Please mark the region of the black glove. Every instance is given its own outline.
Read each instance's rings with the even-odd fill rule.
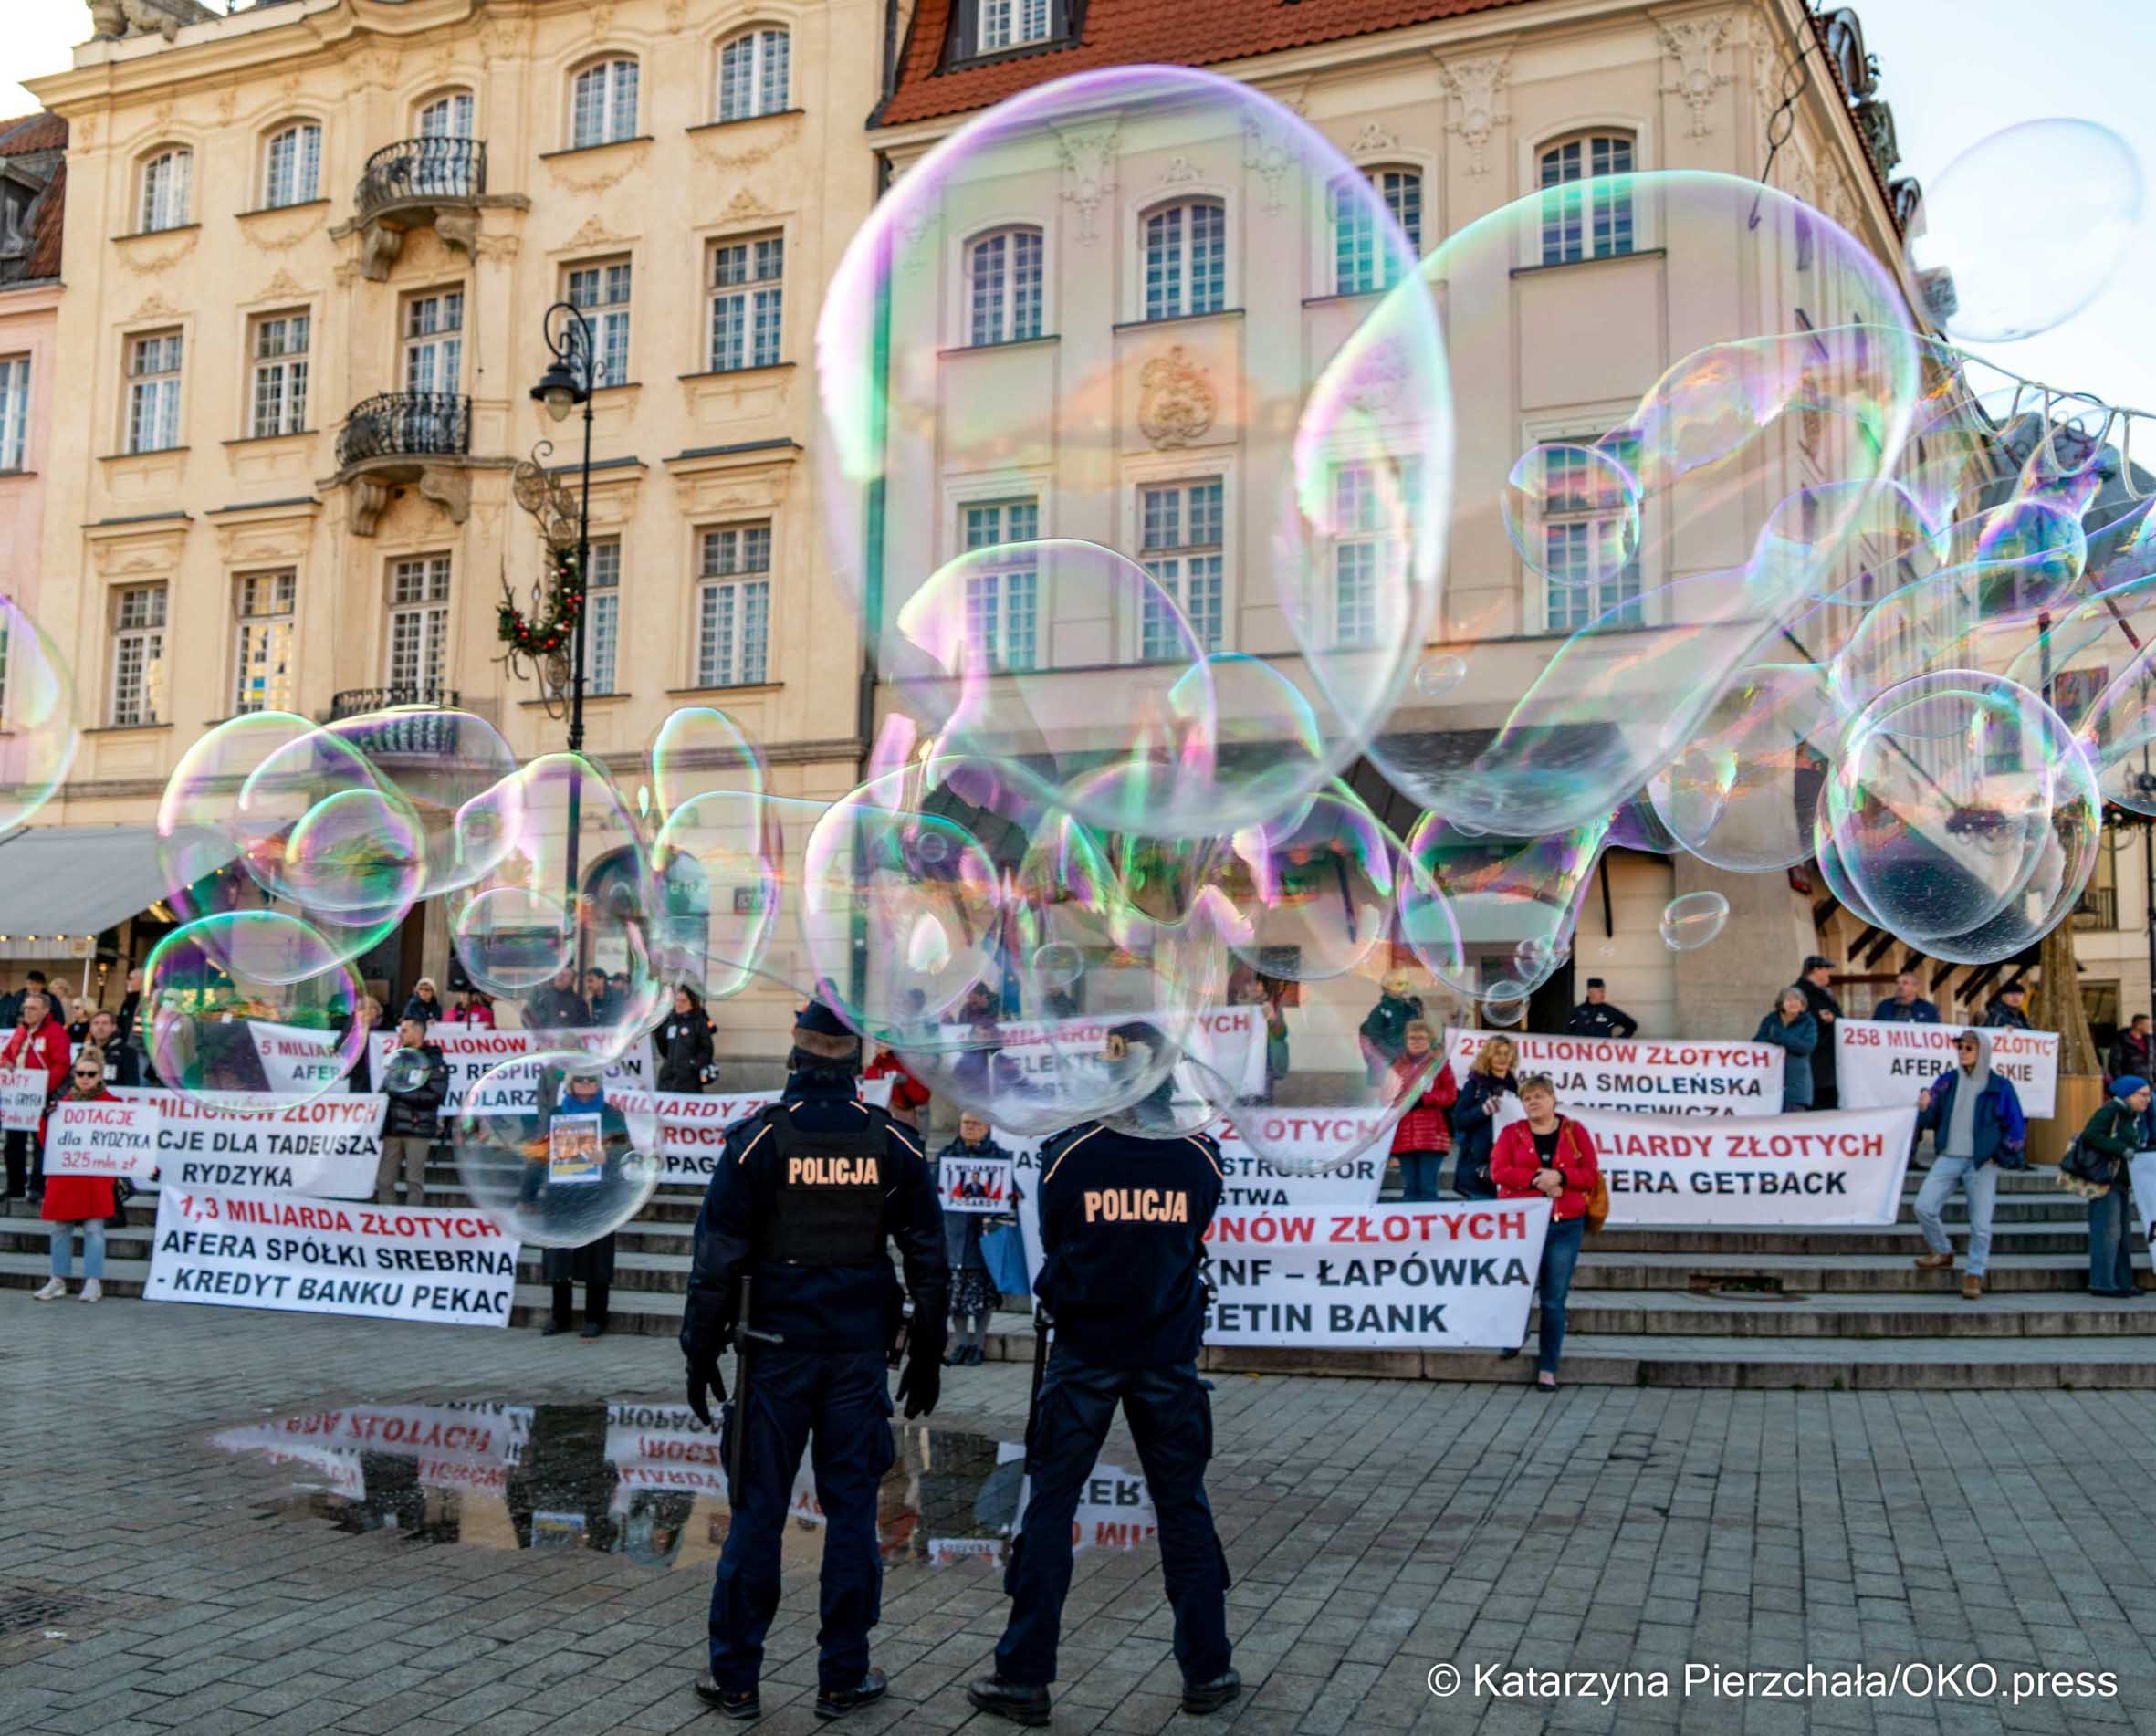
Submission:
[[[705,1398],[706,1388],[722,1406],[727,1395],[718,1365],[733,1333],[727,1295],[713,1289],[692,1289],[688,1293],[680,1341],[686,1361],[687,1403],[690,1410],[708,1427],[713,1418]]]
[[[947,1343],[947,1323],[943,1296],[916,1298],[916,1311],[909,1323],[906,1361],[897,1384],[896,1397],[904,1404],[905,1418],[912,1419],[933,1410],[940,1396],[941,1360]]]

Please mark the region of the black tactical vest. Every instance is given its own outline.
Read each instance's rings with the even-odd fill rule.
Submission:
[[[808,1267],[870,1266],[884,1260],[884,1191],[894,1178],[885,1111],[864,1106],[857,1130],[811,1133],[797,1128],[786,1105],[773,1105],[764,1115],[773,1144],[771,1203],[761,1229],[759,1258],[769,1262]]]

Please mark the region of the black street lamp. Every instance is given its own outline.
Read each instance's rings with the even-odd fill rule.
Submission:
[[[582,405],[583,436],[575,580],[581,600],[571,632],[569,752],[580,756],[583,748],[587,614],[589,608],[589,513],[593,418],[591,405],[597,363],[591,324],[575,305],[563,301],[551,305],[542,321],[542,332],[553,360],[529,393],[555,422],[565,421],[573,408]],[[578,855],[581,821],[581,774],[572,770],[567,814],[566,875],[570,918],[581,934]],[[581,985],[582,962],[580,939],[578,965]]]

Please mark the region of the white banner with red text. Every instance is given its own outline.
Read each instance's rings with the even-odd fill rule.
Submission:
[[[1839,1103],[1844,1109],[1911,1105],[1937,1075],[1958,1063],[1952,1041],[1966,1026],[1956,1024],[1924,1024],[1845,1019],[1835,1021],[1837,1077]],[[2060,1037],[2055,1032],[2001,1028],[1989,1030],[1992,1071],[2012,1082],[2025,1119],[2048,1119],[2055,1115]]]
[[[1735,1121],[1707,1121],[1565,1108],[1590,1134],[1610,1196],[1610,1225],[1711,1225],[1833,1226],[1892,1224],[1899,1215],[1916,1112],[1910,1107],[1837,1111]]]
[[[381,1154],[386,1100],[382,1094],[335,1093],[255,1112],[227,1108],[159,1087],[118,1087],[115,1093],[123,1100],[149,1103],[155,1108],[157,1162],[161,1185],[191,1187],[239,1187],[357,1199],[372,1198]]]
[[[44,1145],[44,1168],[47,1178],[68,1176],[120,1177],[139,1183],[149,1181],[158,1167],[159,1105],[140,1097],[124,1099],[114,1097],[89,1101],[65,1100],[55,1105],[48,1121]]]
[[[362,1315],[375,1318],[506,1326],[513,1302],[518,1242],[479,1211],[346,1204],[268,1190],[189,1189],[167,1186],[160,1190],[155,1239],[145,1299]]]
[[[1446,1031],[1445,1055],[1461,1083],[1481,1048],[1494,1037],[1504,1037],[1516,1047],[1513,1079],[1540,1072],[1553,1078],[1562,1105],[1697,1117],[1777,1116],[1782,1111],[1784,1051],[1772,1044],[1688,1039],[1629,1039],[1542,1035],[1454,1029]]]
[[[707,1186],[729,1128],[780,1098],[778,1091],[705,1094],[608,1088],[607,1100],[628,1118],[633,1128],[656,1120],[658,1152],[664,1163],[658,1184]],[[888,1107],[893,1082],[889,1076],[860,1084],[861,1100],[879,1107]]]
[[[466,1107],[473,1086],[492,1069],[504,1062],[537,1053],[603,1050],[619,1034],[593,1030],[465,1030],[438,1022],[429,1027],[427,1040],[441,1051],[449,1069],[449,1090],[442,1113],[450,1118]],[[638,1038],[622,1055],[608,1061],[602,1079],[610,1099],[617,1088],[651,1090],[656,1079],[649,1035]],[[500,1078],[485,1101],[471,1105],[475,1113],[536,1114],[538,1070],[519,1069]],[[372,1080],[381,1084],[389,1055],[399,1044],[395,1031],[375,1031],[371,1049]]]
[[[48,1075],[41,1069],[0,1069],[0,1131],[37,1131],[40,1127],[50,1084]]]

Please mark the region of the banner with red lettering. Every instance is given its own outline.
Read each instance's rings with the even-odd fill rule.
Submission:
[[[0,1130],[37,1132],[42,1120],[50,1085],[48,1075],[41,1069],[0,1069]]]
[[[1475,1055],[1492,1036],[1507,1037],[1518,1051],[1513,1077],[1543,1072],[1553,1079],[1563,1107],[1619,1110],[1674,1116],[1749,1117],[1778,1115],[1782,1110],[1784,1051],[1773,1044],[1689,1039],[1627,1039],[1542,1035],[1454,1029],[1446,1032],[1446,1054],[1457,1079],[1463,1081]]]
[[[1915,1106],[1805,1114],[1736,1121],[1700,1121],[1589,1110],[1576,1112],[1564,1108],[1589,1132],[1610,1194],[1612,1227],[1718,1225],[1818,1226],[1892,1224],[1899,1216],[1905,1174],[1913,1141]]]
[[[441,1050],[451,1075],[444,1114],[453,1115],[466,1105],[473,1085],[501,1062],[535,1053],[605,1048],[615,1034],[597,1030],[550,1031],[466,1030],[438,1021],[429,1027],[426,1041]],[[652,1088],[655,1077],[649,1035],[638,1038],[623,1053],[608,1061],[602,1079],[610,1102],[618,1089]],[[475,1113],[536,1113],[537,1072],[527,1068],[506,1075],[497,1082],[489,1101],[473,1105]],[[376,1031],[372,1040],[372,1079],[380,1083],[389,1055],[399,1041],[394,1030]]]
[[[482,1212],[349,1204],[267,1190],[162,1188],[159,1193],[156,1234],[145,1299],[362,1315],[377,1318],[506,1326],[513,1302],[518,1243]]]
[[[1952,1041],[1966,1025],[1926,1024],[1844,1019],[1835,1021],[1837,1078],[1840,1105],[1845,1108],[1914,1106],[1919,1093],[1939,1074],[1956,1064]],[[2055,1116],[2060,1038],[2057,1033],[2004,1028],[1989,1030],[1992,1070],[2013,1082],[2025,1116],[2033,1121]]]
[[[162,1185],[189,1187],[240,1187],[358,1199],[372,1199],[381,1152],[387,1098],[380,1094],[333,1093],[309,1101],[264,1105],[255,1112],[227,1108],[161,1088],[120,1087],[117,1095],[155,1106],[157,1161]]]
[[[65,1176],[121,1177],[137,1182],[148,1182],[158,1166],[159,1108],[155,1103],[140,1097],[68,1101],[56,1104],[48,1120],[43,1165],[47,1177]]]
[[[728,1129],[780,1098],[779,1091],[706,1094],[608,1089],[608,1103],[620,1108],[633,1127],[655,1120],[659,1152],[664,1163],[659,1184],[689,1185],[700,1188],[708,1185]],[[861,1100],[880,1107],[888,1107],[893,1079],[886,1077],[860,1084]]]

